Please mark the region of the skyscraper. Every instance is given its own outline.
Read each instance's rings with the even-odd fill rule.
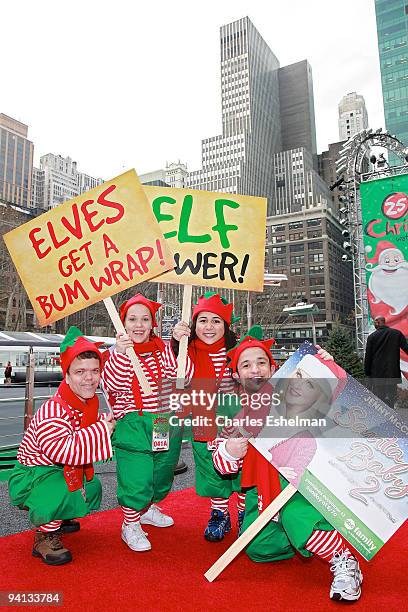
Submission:
[[[368,117],[364,97],[352,91],[343,97],[338,106],[339,141],[346,140],[362,130],[368,128]]]
[[[313,202],[326,203],[329,199],[327,188],[316,173],[317,165],[312,76],[310,66],[306,60],[281,68],[278,60],[247,16],[220,29],[221,59],[222,134],[202,140],[202,169],[189,173],[188,186],[193,188],[268,197],[268,214],[297,211]],[[280,152],[294,150],[290,157],[282,157]],[[292,169],[297,176],[292,177]]]
[[[274,153],[281,149],[281,138],[279,108],[278,60],[249,19],[246,17],[222,27],[220,31],[221,52],[222,130],[222,134],[202,140],[202,169],[189,174],[189,186],[199,189],[256,195],[273,196],[273,177],[271,171]]]
[[[314,167],[317,171],[317,153],[313,87],[312,72],[307,59],[281,68],[278,73],[279,79],[280,117],[281,125],[282,151],[304,147],[312,155]]]
[[[382,85],[385,120],[386,129],[408,147],[408,4],[407,0],[375,0],[380,65]]]
[[[25,207],[30,207],[32,204],[32,173],[34,146],[32,142],[27,139],[28,126],[2,113],[0,115],[0,199],[6,202]]]

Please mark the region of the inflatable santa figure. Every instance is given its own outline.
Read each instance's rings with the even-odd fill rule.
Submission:
[[[374,320],[378,316],[384,316],[387,326],[400,330],[404,335],[408,337],[408,263],[405,259],[402,251],[390,241],[379,241],[376,246],[376,250],[373,257],[366,256],[366,270],[371,272],[368,284],[368,299],[370,306],[371,316]],[[401,351],[401,370],[404,376],[408,379],[408,357]],[[366,247],[366,253],[370,253],[371,247]]]

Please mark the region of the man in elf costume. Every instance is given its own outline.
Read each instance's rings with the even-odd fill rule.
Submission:
[[[357,560],[351,553],[342,537],[300,493],[295,493],[276,516],[255,537],[247,547],[246,552],[253,561],[264,562],[286,559],[294,556],[297,552],[306,558],[315,555],[329,563],[334,576],[330,591],[330,598],[337,600],[355,601],[361,597],[362,574]],[[214,467],[222,474],[235,473],[242,469],[241,486],[250,487],[246,494],[245,513],[243,532],[256,519],[261,511],[287,486],[288,482],[248,441],[245,437],[225,439],[213,454]],[[265,392],[265,386],[273,371],[274,362],[270,350],[270,341],[264,340],[258,329],[251,328],[248,333],[228,355],[230,359],[229,365],[233,371],[233,377],[240,381],[242,392],[251,394]],[[330,364],[331,356],[321,348],[317,354],[322,365],[319,377],[323,377],[325,368],[331,369]],[[296,475],[293,464],[280,470],[294,483]],[[305,451],[309,453],[310,440],[306,437]],[[303,436],[299,434],[297,444],[303,444]],[[311,456],[315,453],[311,447]],[[293,444],[294,440],[287,441]]]
[[[100,378],[102,356],[98,348],[100,344],[88,341],[76,327],[71,327],[61,345],[60,360],[64,378],[55,395],[45,402],[35,414],[20,445],[17,457],[18,461],[9,480],[9,492],[12,504],[28,510],[31,522],[36,526],[32,554],[48,565],[61,565],[72,561],[71,552],[62,545],[61,533],[79,531],[79,522],[72,519],[85,516],[91,511],[99,508],[101,499],[101,483],[94,475],[93,462],[105,460],[112,456],[111,435],[116,424],[111,416],[103,417],[98,415],[99,404],[95,394]]]

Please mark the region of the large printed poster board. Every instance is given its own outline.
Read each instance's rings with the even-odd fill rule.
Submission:
[[[55,208],[9,232],[3,237],[41,326],[46,325],[143,281],[150,279],[173,267],[173,255],[170,250],[134,170],[131,170]]]
[[[267,202],[265,198],[224,193],[143,185],[144,190],[166,239],[174,253],[174,269],[160,276],[160,282],[177,283],[187,285],[196,285],[254,291],[263,291],[265,250],[265,235]]]
[[[288,479],[353,546],[369,561],[408,517],[408,425],[400,416],[349,375],[337,380],[333,377],[314,379],[307,377],[313,369],[311,363],[317,351],[313,345],[305,342],[285,363],[271,379],[275,392],[280,393],[280,402],[272,405],[265,426],[254,440],[255,447],[278,469],[287,474],[287,468],[297,471],[300,462],[294,459],[301,454],[302,473],[293,473]],[[295,400],[298,408],[296,417],[285,420],[289,412],[290,398]],[[327,394],[327,388],[330,388],[331,400]]]

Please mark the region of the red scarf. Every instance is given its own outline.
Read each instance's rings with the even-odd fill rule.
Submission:
[[[258,493],[258,508],[261,513],[273,500],[281,492],[281,488],[278,471],[252,444],[248,444],[248,450],[243,462],[241,481],[241,487],[251,487],[256,486]]]
[[[62,404],[69,415],[74,427],[75,416],[80,421],[80,429],[84,428],[97,422],[99,407],[99,402],[96,395],[84,403],[77,395],[75,395],[67,383],[63,380],[58,388],[57,392],[52,399]],[[94,472],[93,464],[88,464],[80,466],[72,466],[68,464],[64,466],[64,475],[69,491],[74,491],[83,487],[84,474],[87,481],[93,480]],[[78,413],[82,412],[82,418],[77,414],[75,415],[74,410]]]
[[[225,346],[225,338],[224,337],[212,344],[208,344],[197,338],[190,343],[188,349],[188,354],[194,364],[194,372],[192,388],[198,391],[203,390],[205,393],[216,394],[219,386],[223,378],[226,367],[226,361],[217,379],[213,362],[210,355],[216,353]],[[191,406],[191,410],[193,418],[198,417],[195,426],[193,424],[194,440],[205,442],[210,441],[215,439],[217,435],[216,413],[217,407],[217,402],[210,411],[207,405],[201,403],[198,406],[195,404]]]
[[[161,366],[158,358],[158,354],[164,352],[165,344],[158,336],[154,335],[149,341],[142,343],[133,343],[133,347],[137,355],[140,362],[142,362],[153,380],[156,380],[158,388],[158,392],[160,393],[162,377]],[[143,404],[138,380],[135,373],[133,373],[132,382],[132,391],[136,409],[138,409],[140,417],[142,416]],[[144,353],[152,353],[157,369],[157,380],[154,373],[145,361],[140,355]]]
[[[246,487],[256,486],[258,491],[258,508],[261,513],[273,500],[281,492],[281,488],[278,470],[250,443],[244,460],[242,469],[241,486]],[[239,416],[245,416],[258,419],[262,421],[263,425],[250,428],[253,437],[259,435],[266,423],[266,419],[270,412],[270,405],[263,405],[255,411],[251,406],[251,401],[248,406],[244,406],[242,411]],[[267,381],[257,393],[264,396],[269,395],[272,402],[272,396],[274,392],[274,387]]]
[[[153,352],[159,351],[160,353],[164,351],[165,346],[164,342],[157,336],[153,335],[149,341],[142,343],[133,343],[133,347],[136,353],[137,354]]]

